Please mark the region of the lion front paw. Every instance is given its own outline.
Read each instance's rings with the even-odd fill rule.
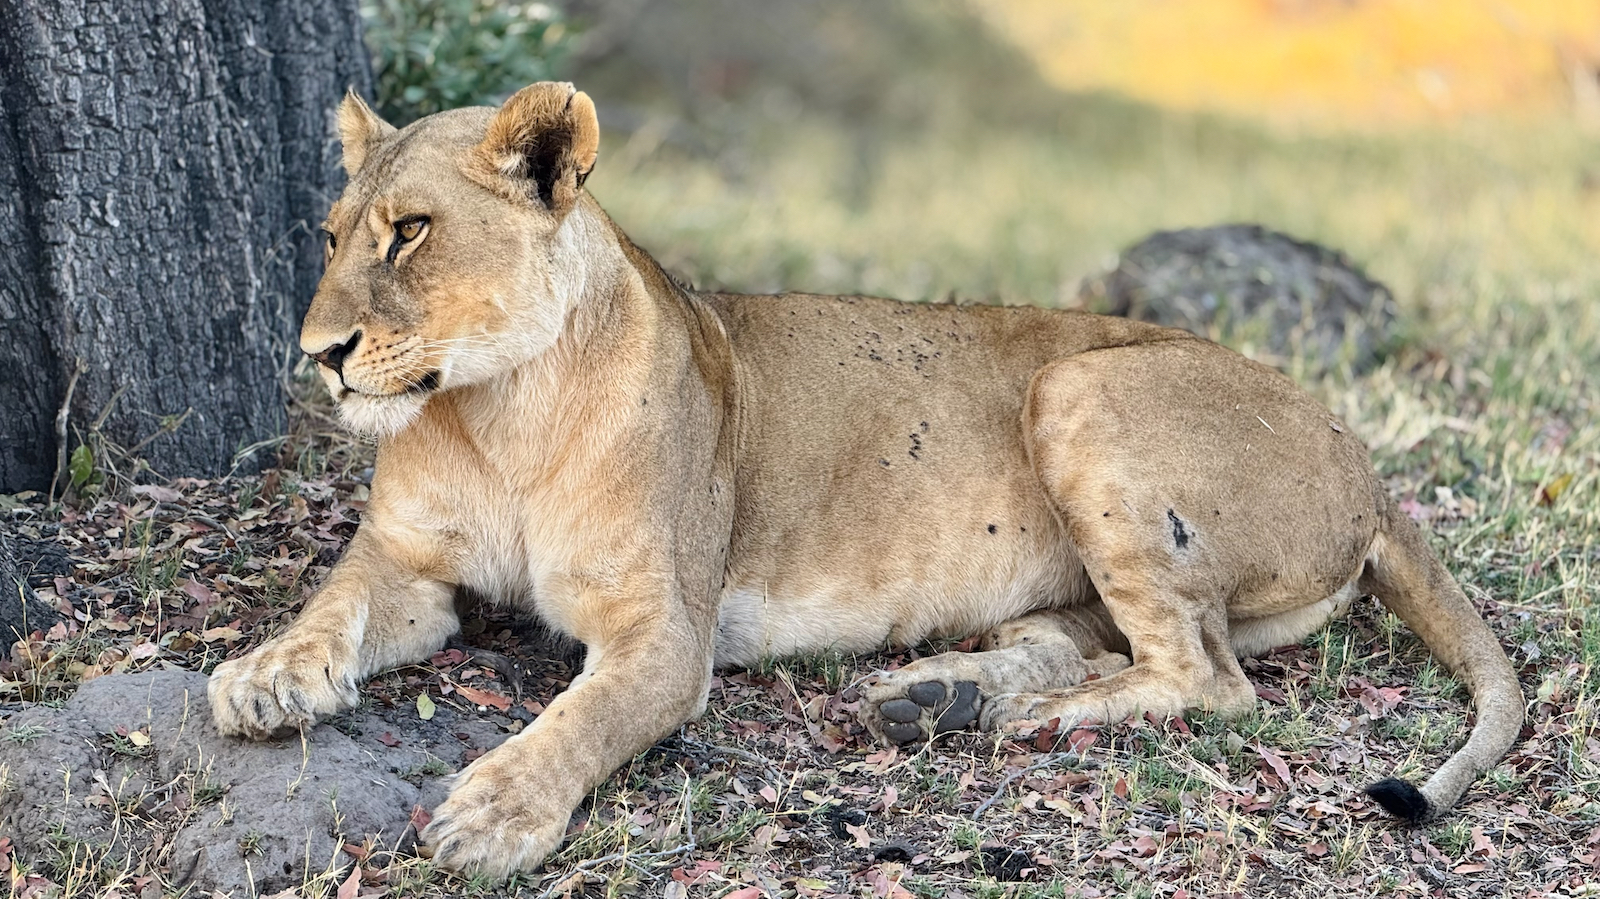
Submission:
[[[499,879],[537,868],[563,841],[572,810],[531,785],[533,769],[503,747],[473,763],[459,775],[459,781],[445,801],[438,806],[419,838],[437,866],[469,876],[484,875]]]
[[[354,652],[342,647],[323,634],[301,637],[291,632],[247,655],[218,665],[208,682],[208,696],[217,728],[224,734],[263,739],[283,729],[299,727],[356,705],[359,700]]]

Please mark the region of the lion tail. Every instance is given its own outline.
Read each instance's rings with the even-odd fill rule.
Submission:
[[[1524,695],[1503,648],[1458,585],[1426,543],[1420,529],[1386,496],[1381,527],[1358,585],[1399,616],[1439,660],[1466,683],[1477,709],[1477,720],[1466,743],[1419,788],[1404,779],[1391,777],[1370,785],[1365,791],[1388,812],[1408,822],[1422,822],[1450,809],[1476,778],[1496,765],[1517,738],[1524,720]]]

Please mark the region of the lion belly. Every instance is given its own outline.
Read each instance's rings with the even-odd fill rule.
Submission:
[[[912,646],[925,639],[979,634],[1037,608],[1074,604],[1094,593],[1071,551],[1040,551],[1038,547],[1017,545],[1007,558],[954,554],[943,563],[889,582],[878,579],[883,569],[871,572],[817,570],[778,579],[776,590],[771,582],[746,581],[730,585],[724,592],[719,613],[715,659],[717,667],[749,666],[765,658],[824,651],[857,653]]]
[[[920,305],[872,299],[789,295],[776,297],[719,297],[717,305],[737,361],[740,414],[733,531],[720,610],[716,660],[719,665],[749,664],[763,657],[830,649],[856,652],[913,644],[927,637],[976,634],[1034,609],[1072,604],[1095,594],[1028,457],[1021,418],[1032,373],[1050,360],[1099,345],[1137,340],[1148,326],[1035,309]]]

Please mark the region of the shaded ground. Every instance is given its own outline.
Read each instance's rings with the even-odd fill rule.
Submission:
[[[1432,827],[1407,831],[1383,819],[1358,787],[1391,772],[1424,772],[1455,746],[1468,723],[1463,694],[1396,621],[1363,600],[1347,623],[1247,666],[1262,701],[1258,712],[1240,721],[1148,721],[1002,737],[959,733],[917,753],[874,746],[854,721],[860,677],[915,655],[792,659],[716,678],[708,713],[615,775],[574,818],[570,843],[543,872],[499,889],[452,880],[388,842],[353,846],[346,856],[295,869],[301,891],[373,896],[484,894],[681,895],[673,883],[692,885],[692,895],[876,896],[1326,895],[1335,889],[1398,895],[1565,895],[1600,877],[1600,819],[1594,804],[1600,748],[1593,715],[1600,630],[1591,616],[1545,615],[1497,603],[1472,590],[1521,670],[1532,703],[1529,729],[1506,762],[1471,791],[1458,813]],[[142,488],[132,497],[50,512],[34,499],[7,511],[7,530],[48,536],[69,550],[73,566],[40,591],[73,619],[13,646],[0,671],[11,697],[53,704],[107,673],[178,668],[206,671],[284,625],[359,521],[366,489],[360,475],[304,477],[285,469],[261,479]],[[491,732],[516,730],[565,684],[570,662],[523,621],[493,610],[469,624],[466,642],[521,662],[525,694],[459,650],[373,680],[362,694],[385,730],[352,737],[383,751],[390,737],[403,751],[425,731],[418,702],[477,720]],[[111,895],[183,882],[172,848],[155,839],[131,863],[82,867],[81,859],[106,857],[92,830],[56,834],[48,852],[7,850],[19,865],[21,894]],[[1476,510],[1437,497],[1407,500],[1412,513],[1458,536]],[[0,748],[36,741],[50,713],[11,702]],[[197,811],[168,803],[142,811],[135,841],[176,831],[177,818]],[[215,807],[254,801],[219,788],[209,800]],[[125,736],[112,730],[99,738],[113,756]],[[471,757],[464,751],[427,772],[438,775]],[[339,867],[360,860],[355,881]]]

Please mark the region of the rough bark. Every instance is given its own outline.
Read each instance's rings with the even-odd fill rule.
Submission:
[[[294,323],[313,290],[321,261],[315,225],[342,182],[331,112],[347,84],[366,92],[370,75],[354,0],[122,0],[0,0],[0,372],[0,492],[48,486],[58,458],[55,418],[75,369],[83,369],[70,400],[67,444],[77,444],[104,415],[99,434],[116,447],[134,448],[162,475],[215,475],[227,471],[241,449],[282,434],[284,419],[280,372],[292,353]]]
[[[71,563],[60,544],[47,540],[34,540],[0,531],[0,647],[8,646],[15,640],[24,639],[35,630],[47,630],[61,618],[58,612],[37,597],[34,588],[70,571]]]

